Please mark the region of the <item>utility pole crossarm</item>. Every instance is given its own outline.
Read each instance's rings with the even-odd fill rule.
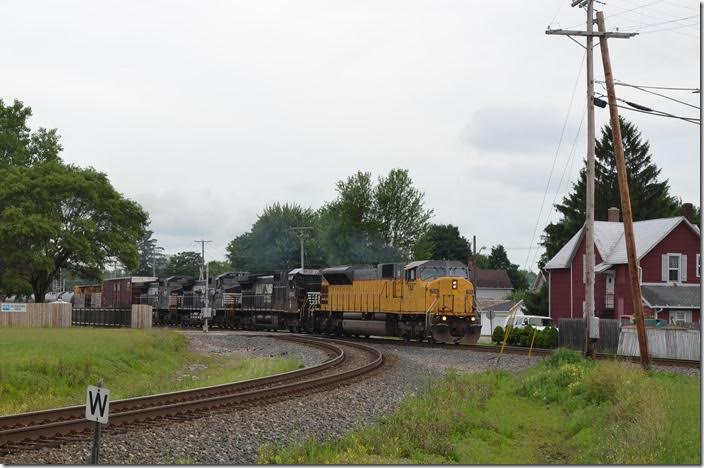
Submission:
[[[293,230],[300,240],[300,256],[301,270],[305,269],[304,268],[304,240],[306,235],[306,231],[312,230],[312,227],[305,226],[301,227],[292,227],[289,229]]]
[[[627,39],[639,34],[637,33],[611,32],[595,32],[583,31],[575,30],[549,29],[545,31],[545,34],[550,35],[578,36],[591,37],[595,37],[618,38]]]

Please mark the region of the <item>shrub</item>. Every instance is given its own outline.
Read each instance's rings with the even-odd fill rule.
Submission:
[[[558,347],[558,330],[553,327],[547,327],[540,333],[541,337],[541,348],[546,348],[550,349]]]
[[[503,327],[499,326],[498,326],[493,330],[492,337],[492,341],[499,345],[501,344],[504,338],[504,334],[505,332]]]

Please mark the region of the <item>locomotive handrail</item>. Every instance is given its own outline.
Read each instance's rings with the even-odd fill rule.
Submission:
[[[429,319],[430,313],[433,308],[438,301],[439,300],[439,296],[435,298],[435,299],[428,309],[426,310],[425,319],[425,332],[428,333],[429,329]]]

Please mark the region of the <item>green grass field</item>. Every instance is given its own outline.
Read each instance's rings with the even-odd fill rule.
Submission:
[[[192,353],[187,350],[187,339],[177,332],[165,330],[66,328],[1,328],[0,333],[0,414],[10,414],[84,403],[86,387],[102,380],[111,393],[112,400],[249,379],[300,368],[301,364],[297,358],[260,358],[237,356],[206,356]]]
[[[659,372],[645,373],[638,366],[617,362],[590,362],[571,352],[560,351],[534,368],[519,375],[497,372],[485,372],[481,374],[459,374],[451,372],[442,379],[431,384],[420,394],[407,399],[394,414],[384,418],[377,424],[356,430],[337,440],[317,441],[313,439],[291,447],[265,446],[260,449],[259,463],[310,464],[397,464],[401,463],[520,464],[701,464],[700,378]]]

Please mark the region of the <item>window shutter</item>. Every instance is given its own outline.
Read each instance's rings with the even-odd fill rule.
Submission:
[[[586,255],[585,253],[582,257],[582,277],[583,283],[586,283]]]
[[[661,281],[666,282],[668,281],[668,256],[664,254],[660,257],[662,258],[661,269],[662,272],[661,277]]]
[[[682,282],[686,282],[687,280],[687,256],[682,254],[681,258],[680,271],[680,278]]]
[[[696,254],[696,260],[695,269],[695,273],[696,277],[700,277],[701,275],[701,259],[700,254]]]

